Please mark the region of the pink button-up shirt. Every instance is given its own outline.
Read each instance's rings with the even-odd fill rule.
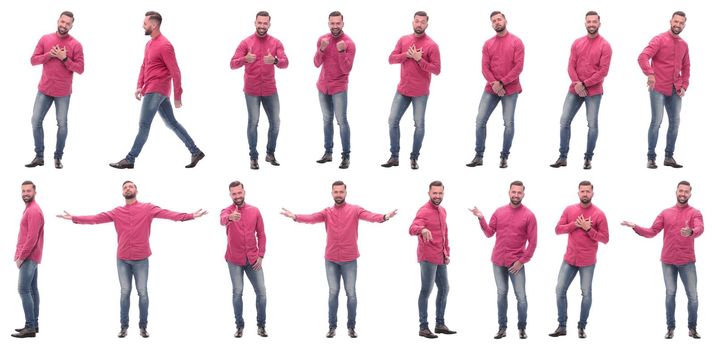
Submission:
[[[569,88],[569,92],[573,94],[577,94],[574,87],[577,82],[582,82],[587,90],[588,96],[591,96],[603,94],[603,82],[608,73],[612,54],[612,50],[610,45],[606,39],[599,35],[592,39],[587,35],[574,41],[571,50],[568,67],[568,73],[572,82]]]
[[[324,222],[327,234],[327,241],[325,253],[325,259],[335,262],[345,262],[354,260],[358,258],[359,254],[357,242],[358,238],[358,226],[359,220],[363,220],[371,222],[384,222],[384,214],[377,214],[366,210],[359,206],[346,203],[339,205],[334,205],[314,214],[302,215],[296,215],[295,221],[302,223],[307,223],[312,224]]]
[[[160,35],[148,41],[145,47],[144,59],[141,67],[137,84],[137,88],[141,90],[142,95],[150,93],[158,93],[169,98],[171,90],[171,84],[173,79],[174,100],[181,100],[182,94],[181,73],[178,66],[174,49],[171,43],[162,35]]]
[[[116,230],[118,239],[117,258],[124,260],[141,260],[151,256],[151,251],[149,241],[152,219],[157,218],[167,219],[175,221],[185,221],[193,219],[193,214],[173,212],[159,207],[150,203],[141,203],[137,202],[116,208],[110,211],[90,216],[72,216],[72,222],[79,224],[97,224],[113,222]]]
[[[696,262],[694,246],[694,239],[700,236],[704,231],[703,217],[700,211],[688,205],[681,207],[677,205],[664,210],[658,215],[650,228],[638,226],[634,227],[634,231],[640,235],[647,238],[651,238],[655,236],[662,230],[664,230],[663,241],[663,246],[661,256],[661,261],[666,264],[681,265]],[[692,236],[684,237],[680,234],[680,229],[689,226],[693,231]]]
[[[564,211],[560,219],[555,228],[556,234],[569,234],[566,252],[564,256],[564,261],[573,266],[590,266],[595,264],[598,247],[598,242],[606,244],[609,240],[608,224],[605,214],[592,203],[585,208],[579,203],[567,207]],[[575,221],[580,215],[587,219],[591,218],[591,228],[587,231],[580,228],[575,225]]]
[[[482,71],[483,75],[487,81],[485,91],[491,94],[496,94],[491,87],[491,82],[497,81],[501,81],[506,91],[506,95],[522,92],[519,77],[523,69],[524,61],[524,46],[521,40],[516,36],[508,32],[503,36],[496,35],[485,42],[482,51]]]
[[[234,204],[224,209],[220,215],[220,221],[221,225],[226,226],[227,242],[227,248],[225,256],[225,260],[235,265],[245,266],[247,263],[254,264],[258,257],[264,257],[266,246],[266,238],[263,219],[258,208],[245,203],[239,207]],[[236,221],[229,220],[229,216],[235,211],[238,211],[241,215],[240,219]]]
[[[316,68],[322,66],[317,83],[317,87],[320,92],[327,95],[332,95],[346,91],[348,87],[348,77],[353,65],[354,58],[356,51],[356,47],[354,43],[346,34],[342,33],[336,38],[330,33],[319,37],[317,45],[317,49],[313,60]],[[329,44],[322,52],[320,49],[320,44],[323,39],[329,39]],[[345,46],[345,50],[341,52],[337,48],[337,43],[344,40]]]
[[[682,88],[687,90],[689,85],[690,69],[689,49],[687,43],[679,36],[668,31],[654,37],[638,57],[638,62],[642,70],[645,75],[655,75],[656,80],[655,85],[655,90],[667,96],[671,96],[674,88],[676,92]]]
[[[419,36],[411,34],[400,38],[389,57],[389,64],[401,64],[400,82],[397,87],[397,91],[404,96],[412,97],[429,95],[429,88],[432,74],[439,75],[441,71],[441,64],[439,46],[426,34]],[[422,56],[419,62],[407,57],[407,51],[413,44],[417,50],[422,49]]]
[[[36,65],[43,64],[43,69],[41,79],[38,86],[38,90],[45,95],[55,97],[59,97],[71,95],[72,89],[73,73],[83,74],[84,70],[84,58],[82,45],[76,39],[70,35],[61,36],[57,33],[52,33],[43,36],[39,41],[33,53],[30,61],[32,65]],[[67,60],[63,61],[57,58],[50,56],[50,51],[55,46],[66,49]]]
[[[522,204],[515,208],[507,205],[497,209],[492,216],[488,225],[483,215],[479,220],[480,225],[485,235],[489,238],[496,234],[496,240],[492,255],[492,261],[496,266],[510,267],[514,262],[519,261],[524,264],[530,261],[533,255],[537,245],[537,223],[534,214]]]
[[[275,67],[282,68],[287,68],[289,63],[281,41],[267,34],[263,38],[254,33],[242,41],[237,48],[230,62],[231,69],[238,69],[245,65],[244,78],[244,92],[249,95],[256,96],[269,96],[277,93],[275,77]],[[262,58],[268,54],[278,58],[277,64],[265,64]],[[245,61],[245,57],[248,53],[252,53],[256,55],[255,61],[249,64]]]
[[[34,200],[27,204],[21,220],[14,260],[31,260],[39,264],[42,258],[44,235],[44,218],[42,210]]]
[[[418,236],[417,258],[418,262],[425,261],[434,264],[441,265],[447,263],[450,256],[450,251],[446,218],[446,210],[442,207],[434,204],[430,200],[419,209],[416,216],[409,229],[409,234]],[[421,235],[421,231],[425,228],[431,232],[432,237],[432,241],[425,241]]]

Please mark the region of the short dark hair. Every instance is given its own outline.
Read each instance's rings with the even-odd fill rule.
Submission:
[[[329,14],[329,18],[332,17],[337,17],[337,16],[341,17],[341,20],[343,20],[343,16],[341,12],[339,11],[334,11]]]
[[[339,180],[338,180],[334,182],[333,181],[331,188],[334,188],[336,186],[344,186],[346,190],[347,186],[343,181]]]
[[[582,186],[590,186],[592,191],[593,189],[593,185],[590,181],[586,180],[579,182],[579,189]]]
[[[591,10],[586,13],[585,17],[592,16],[597,16],[600,21],[600,15],[595,11]]]
[[[157,22],[158,25],[161,25],[162,21],[162,15],[155,11],[149,11],[145,13],[145,16],[148,16],[151,21],[153,21]]]
[[[671,19],[677,15],[677,16],[681,16],[685,18],[687,20],[686,14],[682,11],[675,11],[672,16]]]
[[[692,187],[689,181],[683,180],[678,183],[678,188],[681,184],[682,185],[688,186],[691,191],[692,189]]]
[[[60,17],[65,16],[66,16],[72,19],[72,23],[74,23],[74,16],[72,12],[70,11],[63,11],[60,15]]]
[[[36,188],[35,184],[32,181],[28,180],[27,180],[22,183],[22,186],[28,185],[32,185],[34,191]]]
[[[512,186],[517,186],[522,187],[523,190],[525,190],[525,186],[523,182],[519,180],[515,180],[510,183],[510,187],[508,188],[514,187]]]
[[[426,17],[427,21],[429,21],[429,17],[425,11],[418,11],[414,14],[413,18],[419,16],[421,16]]]
[[[133,184],[135,188],[137,188],[136,184],[132,181],[131,180],[127,180],[123,182],[122,187],[128,183],[129,183]]]
[[[266,11],[259,11],[256,15],[256,19],[260,16],[264,16],[269,18],[269,22],[271,19],[271,18],[270,14]]]
[[[496,10],[494,11],[492,11],[489,17],[490,19],[496,15],[502,15],[503,18],[506,19],[505,15],[500,11]]]
[[[438,180],[434,180],[436,181],[432,181],[429,185],[429,189],[431,189],[433,187],[440,187],[444,188],[444,186],[442,182]]]
[[[240,181],[236,180],[237,181],[233,181],[228,185],[229,189],[240,186],[243,190],[244,186]]]

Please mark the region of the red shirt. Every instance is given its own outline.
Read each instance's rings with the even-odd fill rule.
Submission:
[[[480,225],[485,235],[489,238],[496,234],[496,240],[492,255],[492,261],[495,265],[507,267],[511,266],[514,262],[519,261],[524,264],[530,261],[533,255],[537,245],[537,223],[534,214],[522,204],[515,208],[507,205],[496,210],[492,216],[488,225],[483,217],[479,219]],[[528,241],[528,248],[526,245]]]
[[[242,41],[241,41],[232,58],[230,64],[231,69],[237,69],[245,65],[244,78],[244,92],[249,95],[256,96],[270,96],[277,93],[275,77],[275,67],[282,68],[287,68],[289,63],[281,41],[267,34],[261,37],[254,33]],[[262,58],[268,54],[278,58],[277,64],[265,64]],[[247,53],[252,53],[256,55],[255,61],[249,64],[244,60]]]
[[[227,248],[225,256],[225,260],[235,265],[245,266],[247,263],[254,264],[258,257],[264,257],[266,246],[266,238],[263,219],[258,208],[245,203],[239,207],[234,204],[224,209],[220,215],[220,221],[221,225],[226,226],[227,242]],[[236,221],[229,220],[229,215],[235,211],[238,211],[241,215],[240,219]]]
[[[84,58],[82,46],[76,39],[69,34],[62,36],[55,32],[50,34],[44,35],[39,41],[30,60],[32,65],[36,65],[43,64],[43,69],[41,79],[38,86],[38,90],[45,95],[53,97],[59,97],[71,95],[72,91],[72,87],[73,73],[83,74],[84,68]],[[63,61],[57,58],[50,56],[50,51],[55,46],[66,49],[67,60]]]
[[[14,260],[31,260],[39,264],[42,258],[44,235],[44,218],[42,210],[34,200],[27,204],[21,220],[16,249]]]
[[[175,221],[185,221],[193,219],[193,214],[187,213],[181,213],[170,211],[149,203],[141,203],[137,201],[124,206],[118,207],[110,211],[90,216],[73,216],[72,221],[78,224],[97,224],[113,222],[116,230],[118,239],[117,258],[124,260],[143,260],[151,255],[151,251],[149,241],[152,219],[157,218],[167,219]]]
[[[325,253],[325,259],[335,262],[345,262],[354,260],[358,258],[359,254],[357,242],[358,238],[358,226],[359,220],[363,220],[371,222],[384,222],[384,214],[377,214],[366,210],[359,206],[346,203],[339,205],[335,205],[313,214],[305,215],[296,215],[296,221],[302,223],[308,223],[312,224],[324,222],[327,234],[327,241]]]
[[[430,200],[419,209],[409,229],[409,234],[418,236],[417,258],[418,262],[426,261],[430,263],[439,265],[446,264],[450,255],[450,251],[448,235],[448,229],[446,221],[446,210],[442,207],[434,204]],[[428,229],[431,232],[432,240],[428,242],[422,238],[421,233],[424,228]]]
[[[683,265],[696,261],[694,247],[694,239],[700,236],[704,231],[703,217],[700,211],[688,205],[681,207],[677,205],[664,210],[658,215],[650,228],[638,226],[634,227],[634,231],[638,234],[647,238],[651,238],[655,236],[662,230],[664,230],[661,260],[663,263],[675,265]],[[693,230],[692,236],[684,237],[680,234],[680,229],[685,227],[686,225]]]
[[[687,43],[679,36],[668,31],[654,37],[638,57],[638,62],[642,70],[645,75],[655,75],[656,80],[655,85],[655,90],[667,96],[671,96],[674,88],[677,92],[682,88],[687,90],[689,85],[690,69],[689,49]]]
[[[571,50],[568,67],[568,73],[572,83],[569,88],[569,92],[573,94],[577,94],[574,87],[577,82],[582,82],[587,90],[588,96],[591,96],[603,94],[603,82],[609,70],[612,53],[611,45],[602,36],[598,35],[592,39],[587,35],[574,41]]]
[[[482,52],[482,72],[487,81],[485,91],[491,94],[496,94],[491,87],[491,82],[497,81],[501,81],[506,91],[506,95],[523,92],[519,80],[519,76],[523,69],[524,59],[524,46],[521,40],[516,36],[508,32],[503,36],[496,35],[485,42]]]
[[[148,41],[145,47],[144,59],[141,68],[136,88],[141,89],[142,96],[151,93],[158,93],[169,98],[171,90],[171,83],[173,79],[174,97],[175,100],[181,100],[182,93],[181,76],[173,46],[162,34]]]
[[[397,87],[397,91],[404,96],[412,97],[429,95],[429,88],[432,74],[439,75],[441,71],[441,64],[439,46],[426,34],[419,36],[411,34],[400,38],[389,57],[389,64],[401,64],[401,68],[400,81]],[[422,49],[422,57],[419,62],[407,57],[407,51],[413,44],[416,49]]]
[[[320,92],[327,95],[332,95],[346,91],[348,86],[348,77],[352,67],[356,50],[355,44],[346,34],[342,33],[337,37],[334,37],[330,32],[318,39],[317,48],[314,58],[314,63],[317,68],[322,66],[317,83],[317,87]],[[322,52],[320,49],[320,44],[323,39],[329,39],[329,44]],[[344,40],[345,46],[345,50],[341,52],[337,48],[337,43]]]
[[[609,240],[608,224],[605,214],[598,208],[592,204],[584,208],[580,203],[566,207],[560,219],[555,228],[556,234],[569,234],[566,252],[564,256],[564,261],[573,266],[590,266],[596,264],[596,258],[598,247],[598,242],[606,244]],[[586,219],[591,218],[591,229],[587,231],[575,226],[575,220],[581,215]]]

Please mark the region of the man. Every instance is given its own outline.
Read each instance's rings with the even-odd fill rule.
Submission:
[[[487,81],[479,106],[476,122],[476,154],[474,158],[467,166],[472,167],[483,165],[483,155],[485,148],[486,132],[486,125],[497,104],[501,101],[504,127],[503,143],[499,168],[506,168],[514,133],[514,113],[518,96],[522,91],[519,76],[523,69],[524,59],[524,46],[521,40],[516,36],[507,31],[507,21],[504,14],[499,11],[493,11],[490,15],[492,26],[496,33],[494,37],[486,41],[482,50],[482,72]]]
[[[329,287],[329,330],[326,335],[327,338],[334,338],[337,325],[337,312],[340,288],[340,282],[342,278],[347,297],[348,320],[347,324],[348,334],[351,338],[356,338],[357,334],[355,330],[357,302],[356,292],[357,262],[359,255],[357,242],[359,220],[382,223],[395,216],[398,211],[394,210],[386,214],[378,214],[368,211],[357,205],[347,204],[345,200],[347,194],[345,182],[335,181],[332,185],[332,195],[335,205],[315,213],[306,215],[294,214],[283,207],[281,214],[297,222],[313,224],[325,222],[327,241],[325,253],[325,262],[326,274]]]
[[[31,58],[31,65],[37,65],[42,64],[43,68],[34,105],[32,119],[33,135],[35,147],[35,157],[26,167],[44,166],[44,138],[43,121],[50,107],[54,101],[58,128],[57,132],[56,149],[54,155],[55,169],[63,169],[62,158],[68,132],[67,123],[67,117],[72,87],[73,73],[83,74],[84,70],[84,60],[82,44],[69,34],[74,22],[74,14],[69,11],[63,11],[60,16],[57,23],[57,31],[43,36],[39,41]]]
[[[578,195],[580,199],[580,203],[569,206],[565,209],[555,228],[556,234],[568,234],[568,242],[565,255],[558,276],[556,290],[556,296],[559,325],[555,332],[548,334],[552,337],[565,336],[567,332],[566,324],[567,320],[567,290],[578,272],[580,276],[580,283],[582,295],[580,318],[578,324],[578,338],[586,338],[585,329],[592,301],[591,289],[596,262],[596,258],[599,242],[606,244],[609,240],[608,224],[605,214],[591,202],[593,195],[593,185],[588,181],[581,181],[578,187]]]
[[[126,337],[129,321],[130,297],[133,277],[139,298],[139,320],[140,335],[145,338],[150,337],[147,331],[148,307],[149,300],[147,287],[149,264],[148,258],[151,254],[149,240],[151,225],[154,218],[168,219],[175,221],[185,221],[198,218],[206,214],[204,210],[200,209],[193,213],[182,213],[170,211],[149,203],[142,203],[137,200],[137,186],[131,181],[125,181],[121,187],[126,204],[109,211],[89,216],[74,216],[66,212],[56,216],[80,224],[99,224],[113,222],[118,236],[117,261],[117,268],[121,290],[120,305],[120,331],[117,337],[122,338]]]
[[[256,14],[255,21],[256,33],[242,40],[236,50],[230,62],[231,69],[237,69],[245,66],[244,79],[244,91],[248,115],[247,135],[249,146],[250,168],[255,170],[259,169],[257,161],[258,157],[257,144],[257,129],[260,113],[261,103],[269,120],[268,138],[265,161],[275,166],[280,166],[275,157],[275,150],[280,124],[280,106],[275,79],[275,67],[282,68],[287,68],[289,63],[282,43],[277,39],[267,34],[271,24],[271,17],[267,11],[260,11]]]
[[[314,56],[314,63],[317,68],[322,66],[317,85],[319,92],[319,99],[323,117],[324,142],[325,154],[316,162],[321,164],[332,161],[333,141],[333,122],[334,116],[339,126],[342,145],[342,159],[339,169],[348,169],[350,162],[350,130],[347,118],[347,93],[348,77],[353,64],[356,48],[354,43],[342,30],[344,25],[343,16],[339,11],[334,11],[329,14],[329,24],[330,33],[319,38],[316,52]]]
[[[493,214],[488,224],[480,210],[475,207],[470,211],[478,218],[483,233],[489,238],[496,234],[496,240],[492,255],[493,270],[498,294],[497,300],[499,329],[494,338],[499,339],[506,337],[507,319],[507,307],[508,279],[511,279],[513,289],[517,300],[519,339],[526,339],[527,335],[525,331],[526,326],[528,306],[525,285],[525,264],[531,260],[537,245],[537,223],[534,214],[521,203],[523,199],[525,187],[521,181],[513,181],[510,185],[509,193],[510,201],[508,205],[498,208]]]
[[[430,339],[439,337],[435,333],[446,334],[455,334],[456,331],[451,330],[446,326],[444,317],[449,289],[447,266],[450,261],[450,251],[446,218],[446,210],[440,206],[444,193],[444,184],[440,181],[432,181],[429,186],[428,195],[430,200],[418,210],[417,214],[409,229],[410,234],[418,237],[417,259],[420,265],[421,283],[421,288],[418,300],[418,304],[420,328],[418,335]],[[436,323],[434,333],[429,330],[428,316],[428,302],[432,289],[435,283],[438,289],[436,300]]]
[[[658,215],[650,228],[639,226],[629,221],[623,221],[622,225],[630,227],[638,234],[647,238],[651,238],[657,235],[660,231],[664,230],[661,258],[664,280],[666,288],[666,313],[667,331],[665,335],[665,339],[672,339],[674,335],[675,321],[675,299],[677,287],[677,279],[679,274],[688,299],[688,320],[689,336],[695,339],[701,339],[696,329],[697,323],[698,297],[697,292],[697,276],[695,264],[695,258],[694,239],[702,235],[704,228],[702,213],[688,204],[691,194],[692,187],[688,181],[680,181],[677,186],[676,195],[677,201],[675,206],[665,209]]]
[[[673,157],[680,119],[680,112],[682,100],[689,85],[690,69],[689,49],[687,43],[679,36],[686,24],[686,14],[681,11],[675,11],[672,16],[670,22],[670,30],[655,36],[638,57],[638,62],[643,73],[648,77],[647,84],[650,95],[652,117],[648,133],[648,156],[647,169],[657,169],[655,148],[657,143],[659,129],[663,118],[663,108],[667,111],[669,124],[667,133],[666,142],[664,165],[682,169],[682,164],[677,163]]]
[[[418,11],[414,14],[412,24],[414,33],[400,38],[389,57],[389,64],[401,64],[400,82],[397,87],[397,91],[394,97],[388,122],[390,139],[390,149],[391,155],[388,161],[380,166],[388,168],[399,165],[400,135],[400,128],[399,123],[407,108],[412,104],[415,129],[413,139],[412,151],[410,155],[412,170],[419,169],[417,162],[425,131],[425,113],[429,92],[429,87],[432,74],[439,75],[441,71],[441,65],[439,47],[425,32],[428,26],[429,18],[425,11]]]
[[[229,184],[229,192],[233,203],[222,211],[220,215],[220,224],[226,227],[227,241],[227,248],[225,256],[228,266],[233,288],[233,304],[236,327],[235,338],[242,337],[244,328],[242,295],[243,291],[243,274],[247,276],[255,291],[256,295],[257,321],[257,334],[262,337],[267,337],[268,335],[265,329],[266,309],[266,291],[263,274],[262,263],[265,254],[266,240],[263,220],[260,211],[255,207],[245,203],[245,192],[243,184],[238,181],[234,181]]]
[[[549,166],[556,168],[567,165],[567,158],[571,133],[571,123],[584,102],[586,103],[586,113],[588,129],[586,152],[584,156],[584,169],[591,169],[591,163],[598,135],[598,115],[601,98],[603,94],[603,82],[609,70],[612,51],[609,42],[599,35],[600,21],[600,15],[595,11],[587,11],[585,18],[585,24],[587,35],[574,41],[571,50],[568,67],[568,71],[571,82],[564,104],[562,115],[560,121],[560,154],[558,160]]]
[[[144,59],[140,70],[135,97],[138,101],[143,99],[140,116],[139,129],[132,148],[125,158],[116,163],[110,163],[111,167],[122,169],[134,169],[134,164],[148,138],[150,129],[154,116],[158,112],[167,126],[177,135],[191,153],[191,161],[185,168],[193,168],[205,155],[195,144],[193,140],[185,129],[175,118],[169,96],[171,89],[171,81],[173,81],[174,101],[174,106],[178,108],[182,107],[182,96],[181,73],[178,66],[173,46],[161,32],[162,17],[158,12],[150,11],[145,14],[143,26],[146,35],[151,37],[145,48]]]
[[[24,181],[21,186],[21,193],[22,199],[25,203],[25,209],[22,216],[14,260],[16,265],[19,270],[18,289],[22,302],[25,319],[24,327],[15,329],[16,333],[11,334],[12,337],[20,338],[35,337],[39,330],[38,320],[40,300],[37,281],[38,277],[38,266],[41,262],[44,238],[44,217],[41,209],[34,199],[36,194],[36,185],[30,181]]]

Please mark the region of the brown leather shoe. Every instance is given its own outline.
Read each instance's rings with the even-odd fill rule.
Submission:
[[[259,169],[259,165],[257,161],[257,159],[251,159],[250,162],[250,168],[253,170],[257,170]]]
[[[412,170],[416,170],[419,169],[419,166],[416,159],[412,159],[410,163],[411,163],[411,168]]]
[[[434,333],[452,335],[450,334],[455,334],[458,332],[449,329],[446,325],[442,324],[443,325],[439,325],[435,326],[435,330]]]
[[[332,162],[332,154],[330,153],[325,153],[321,158],[316,161],[316,163],[322,164],[328,162]]]
[[[581,339],[585,339],[587,336],[584,328],[578,328],[578,337]]]
[[[185,168],[194,168],[198,163],[201,160],[205,157],[205,154],[201,151],[200,150],[198,154],[192,155],[190,164],[186,165]]]
[[[54,159],[54,165],[56,169],[62,169],[63,167],[63,165],[60,159]]]
[[[330,327],[328,332],[326,334],[326,338],[332,338],[334,337],[336,332],[334,327]]]
[[[664,166],[669,166],[675,168],[681,168],[684,166],[682,165],[677,163],[674,158],[670,157],[664,159]]]
[[[422,337],[424,337],[430,339],[438,338],[438,336],[436,334],[432,333],[430,329],[428,328],[423,328],[419,331],[418,335]]]
[[[550,164],[550,167],[555,168],[563,167],[567,166],[567,159],[562,157],[560,157],[552,164]]]
[[[36,333],[34,329],[22,328],[24,329],[22,329],[16,333],[11,334],[12,337],[19,338],[24,338],[35,337]]]
[[[358,336],[354,328],[349,328],[348,331],[348,336],[351,338],[357,338]]]
[[[395,166],[399,166],[399,158],[397,157],[391,156],[386,163],[385,163],[380,166],[387,168]]]
[[[15,331],[18,332],[19,332],[28,328],[26,325],[25,327],[21,328],[16,328]],[[35,333],[39,333],[39,326],[35,328]]]
[[[342,158],[341,164],[339,166],[340,169],[345,169],[349,168],[350,163],[350,159],[348,158]]]
[[[280,166],[280,163],[278,163],[274,155],[275,154],[267,154],[265,160],[265,161],[270,163],[271,165],[276,166]]]
[[[507,159],[505,158],[501,158],[499,166],[499,168],[507,168],[508,166]]]
[[[527,335],[525,331],[525,329],[519,329],[519,338],[522,339],[527,339],[528,336]]]
[[[591,161],[592,160],[585,160],[584,162],[583,169],[588,170],[592,168]]]
[[[109,166],[114,168],[121,169],[133,169],[134,167],[134,163],[129,162],[127,159],[123,159],[118,162],[114,163],[110,163]]]
[[[466,164],[467,167],[471,167],[482,166],[483,164],[483,158],[480,156],[475,156],[471,162]]]
[[[146,328],[140,328],[140,336],[144,338],[148,338],[149,337],[149,333],[147,332]]]
[[[499,339],[503,338],[507,336],[506,332],[506,328],[499,328],[498,331],[494,337],[494,339]]]
[[[117,338],[125,338],[127,335],[127,328],[122,327],[120,330],[120,331],[117,336],[119,337]]]
[[[701,337],[698,333],[695,328],[690,328],[689,331],[689,336],[695,339],[701,339]]]
[[[257,329],[257,335],[261,336],[262,337],[268,337],[268,335],[265,329],[265,326],[259,326]]]
[[[243,327],[237,327],[235,334],[234,332],[234,337],[237,338],[241,338],[243,335]]]
[[[652,169],[657,169],[658,166],[656,165],[655,160],[650,160],[650,158],[647,162],[647,168]]]
[[[566,327],[560,326],[558,326],[556,330],[552,333],[549,334],[550,337],[556,337],[563,336],[567,335],[567,331]]]
[[[37,166],[42,166],[44,165],[44,161],[43,158],[41,158],[35,157],[31,162],[25,165],[25,167],[32,168],[36,167]]]
[[[664,337],[666,339],[672,339],[674,335],[674,330],[673,328],[669,328],[666,333]]]

